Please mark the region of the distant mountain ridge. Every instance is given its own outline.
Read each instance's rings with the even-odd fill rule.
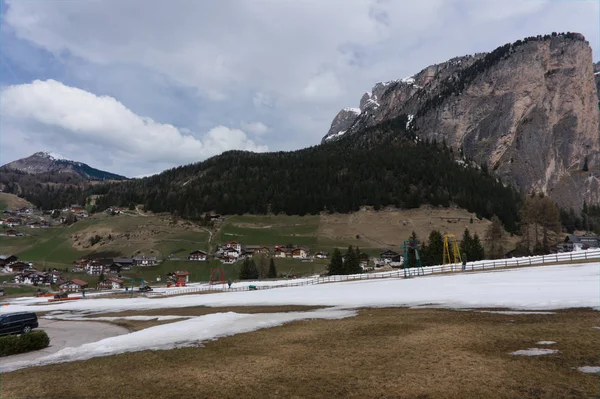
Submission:
[[[84,163],[67,159],[57,153],[39,151],[28,157],[11,162],[0,167],[0,171],[17,171],[35,175],[44,174],[72,174],[87,180],[95,181],[114,180],[126,180],[126,177],[94,168]]]

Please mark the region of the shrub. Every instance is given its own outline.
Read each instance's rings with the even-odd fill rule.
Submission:
[[[50,342],[50,339],[45,331],[35,331],[26,334],[16,335],[9,335],[0,337],[0,357],[23,353],[42,349],[48,346]]]

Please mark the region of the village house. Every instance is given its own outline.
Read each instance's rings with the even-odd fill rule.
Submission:
[[[18,257],[14,255],[0,255],[0,266],[4,267],[5,266],[15,262],[18,260]]]
[[[14,276],[13,281],[18,284],[35,285],[44,285],[49,286],[53,281],[53,275],[49,273],[45,273],[38,271],[34,269],[29,269],[22,272]]]
[[[279,247],[275,247],[273,251],[273,256],[279,258],[283,258],[287,257],[287,248]]]
[[[14,217],[10,217],[8,218],[2,219],[2,224],[8,227],[12,227],[19,226],[22,224],[22,220],[19,218]]]
[[[394,256],[400,255],[397,252],[393,251],[388,249],[388,250],[381,252],[379,257],[382,259],[387,259],[391,260]]]
[[[85,272],[89,275],[99,275],[103,273],[105,266],[105,265],[98,261],[92,261],[85,265],[84,268]]]
[[[69,210],[74,213],[84,212],[85,210],[85,208],[84,207],[80,205],[74,204],[73,206],[72,204]]]
[[[136,266],[155,266],[157,263],[157,258],[155,257],[138,256],[133,258],[133,265]]]
[[[20,237],[24,236],[24,234],[16,230],[12,229],[6,231],[5,235],[11,237]]]
[[[227,258],[232,258],[236,259],[240,258],[241,254],[241,250],[237,250],[237,249],[232,247],[228,247],[223,250],[223,256]]]
[[[295,248],[290,251],[291,255],[292,258],[301,259],[307,258],[308,256],[308,250],[307,248],[299,247],[297,248]]]
[[[188,257],[188,260],[193,261],[205,261],[208,259],[208,255],[207,252],[201,250],[198,250],[191,252]]]
[[[242,252],[242,244],[238,242],[234,241],[230,241],[225,244],[225,248],[231,248],[235,249],[240,255]]]
[[[595,249],[600,248],[600,236],[594,235],[586,235],[584,236],[580,236],[579,238],[580,242],[587,246],[587,247],[591,249]]]
[[[87,288],[88,287],[88,283],[84,281],[77,279],[72,279],[72,280],[64,282],[64,283],[59,285],[59,288],[64,291],[71,292],[77,292]]]
[[[557,252],[569,252],[581,250],[588,249],[588,246],[583,243],[580,239],[581,238],[572,234],[568,234],[565,238],[564,242],[557,244],[556,247]]]
[[[30,269],[32,268],[32,264],[19,261],[17,261],[5,266],[5,269],[9,271],[10,272],[16,273],[20,273],[24,271],[25,270]]]
[[[98,289],[112,289],[114,290],[123,288],[124,285],[122,280],[112,277],[110,277],[98,283]]]
[[[134,261],[133,258],[114,258],[113,257],[112,262],[121,265],[121,270],[130,270],[133,265],[134,265]]]

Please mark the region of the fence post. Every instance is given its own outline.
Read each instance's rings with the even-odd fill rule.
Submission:
[[[585,256],[586,261],[587,259],[587,252],[585,252],[585,255],[584,253]]]

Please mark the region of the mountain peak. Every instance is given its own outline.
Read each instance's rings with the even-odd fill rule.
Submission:
[[[67,173],[79,176],[87,180],[122,180],[126,179],[125,177],[91,167],[84,163],[71,160],[57,153],[48,151],[38,151],[30,156],[9,163],[0,167],[0,171],[19,171],[31,174],[60,174]]]

